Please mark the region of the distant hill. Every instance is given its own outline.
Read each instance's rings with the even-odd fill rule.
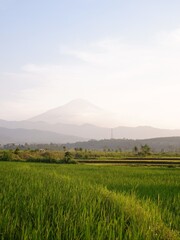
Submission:
[[[48,131],[65,135],[69,135],[78,136],[79,138],[92,139],[100,140],[101,139],[110,139],[111,137],[111,131],[113,135],[113,138],[118,139],[120,138],[137,139],[155,138],[160,137],[167,137],[180,136],[180,130],[159,129],[147,126],[131,127],[126,127],[122,126],[110,129],[110,128],[101,127],[90,124],[74,125],[76,124],[62,124],[64,123],[51,124],[44,122],[19,121],[10,121],[0,120],[0,127],[3,127],[11,129],[23,128],[24,129],[34,129],[44,131]]]
[[[180,136],[180,130],[178,129],[173,130],[167,129],[161,129],[148,126],[129,127],[124,127],[123,125],[122,127],[118,127],[113,129],[113,137],[115,138],[119,138],[138,139],[143,139],[152,138],[167,137]]]
[[[57,108],[53,109],[34,117],[28,120],[20,121],[12,121],[0,120],[0,127],[12,129],[24,129],[45,131],[52,132],[58,134],[64,135],[77,136],[79,139],[84,138],[87,140],[90,139],[94,139],[98,140],[103,139],[110,139],[111,137],[115,139],[125,138],[128,139],[141,139],[154,138],[167,137],[180,136],[180,130],[178,129],[173,130],[167,129],[161,129],[148,126],[131,127],[121,126],[115,127],[113,128],[103,127],[104,123],[113,122],[114,116],[110,113],[106,112],[98,107],[92,104],[87,101],[81,99],[77,99]],[[70,142],[75,142],[73,137],[71,141],[69,137],[68,140]]]
[[[45,122],[21,121],[10,121],[0,120],[0,127],[3,127],[11,129],[21,128],[28,129],[33,129],[45,131],[49,131],[62,134],[69,135],[80,136],[78,137],[89,139],[100,139],[109,138],[111,130],[108,128],[99,127],[94,125],[88,124],[79,125],[71,124],[62,124],[64,123],[50,124]]]
[[[142,145],[147,144],[151,147],[153,151],[180,151],[180,137],[165,137],[161,138],[139,139],[114,139],[92,140],[87,141],[83,138],[71,135],[60,134],[54,132],[20,128],[12,129],[0,127],[0,144],[5,144],[9,143],[22,144],[26,143],[33,144],[47,144],[51,143],[64,144],[69,148],[79,148],[88,149],[107,150],[109,149],[127,151],[132,150],[135,146],[139,147]],[[93,129],[94,126],[89,125],[88,127]]]
[[[14,143],[18,144],[31,143],[37,143],[35,144],[42,143],[65,143],[69,142],[70,143],[82,140],[84,139],[78,137],[65,135],[47,131],[34,130],[22,129],[23,128],[16,129],[12,129],[4,128],[0,127],[0,144]]]
[[[69,149],[74,148],[78,148],[100,150],[107,150],[109,149],[127,151],[131,151],[135,146],[140,147],[146,144],[151,147],[152,150],[157,152],[164,151],[176,151],[180,152],[180,137],[168,137],[166,138],[156,138],[140,140],[124,139],[107,139],[96,141],[98,140],[92,140],[84,142],[79,142],[71,144],[66,144],[66,145]]]

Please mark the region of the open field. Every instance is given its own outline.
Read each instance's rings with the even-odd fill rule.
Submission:
[[[92,164],[105,165],[124,165],[131,166],[129,165],[140,166],[157,166],[180,167],[180,160],[175,159],[171,159],[167,160],[168,159],[160,160],[155,159],[151,158],[153,159],[134,159],[130,160],[126,159],[114,160],[102,160],[104,159],[98,160],[79,160],[78,163]]]
[[[178,168],[111,166],[65,165],[33,163],[7,162],[0,162],[0,239],[80,239],[84,240],[89,239],[107,239],[111,240],[116,239],[121,240],[131,239],[135,240],[140,239],[148,240],[161,239],[163,240],[180,239],[180,169]]]

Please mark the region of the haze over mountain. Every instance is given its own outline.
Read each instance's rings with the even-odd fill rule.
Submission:
[[[115,120],[115,114],[110,113],[87,101],[83,99],[76,99],[64,105],[50,110],[46,112],[32,118],[28,120],[30,121],[37,122],[41,121],[44,122],[51,124],[61,123],[66,124],[73,124],[77,125],[86,124],[93,124],[101,126],[106,126],[106,127],[111,124],[111,126],[114,124]],[[117,118],[116,120],[116,124],[118,122]]]
[[[98,107],[92,104],[87,101],[81,99],[77,99],[57,108],[48,111],[44,113],[34,117],[28,120],[20,121],[12,121],[0,120],[0,132],[1,142],[7,142],[11,141],[17,142],[19,137],[17,136],[22,136],[24,133],[24,141],[30,134],[29,142],[31,138],[32,143],[43,141],[48,143],[52,142],[59,143],[74,142],[79,140],[92,139],[108,139],[113,138],[117,139],[121,138],[132,139],[142,139],[162,137],[167,137],[180,136],[180,130],[159,129],[148,126],[130,127],[120,126],[113,128],[103,127],[99,124],[106,122],[107,118],[110,123],[112,117],[114,121],[114,115],[105,111]],[[41,130],[38,133],[33,130]],[[17,131],[10,131],[10,129],[14,129]],[[28,129],[33,131],[24,131]],[[61,134],[56,136],[52,134]],[[96,125],[92,123],[100,123]],[[16,133],[16,139],[14,133]]]
[[[180,96],[179,92],[180,86],[180,70],[179,66],[180,58],[180,4],[180,0],[168,1],[159,0],[155,1],[112,1],[78,0],[33,1],[0,0],[0,27],[1,31],[0,46],[0,119],[21,121],[25,119],[32,121],[42,121],[52,124],[58,123],[78,125],[89,124],[105,127],[130,126],[154,126],[159,128],[176,129],[180,128],[180,113],[179,108]],[[119,121],[112,122],[112,113],[108,114],[95,106],[80,102],[58,107],[75,98],[87,99],[106,110],[113,112],[119,116]]]
[[[65,143],[69,142],[70,143],[78,141],[82,141],[83,139],[79,137],[65,135],[57,133],[47,131],[43,131],[32,129],[33,130],[27,129],[18,128],[16,129],[12,129],[4,128],[0,127],[0,144],[14,143],[18,144],[31,143],[39,144],[37,143]]]

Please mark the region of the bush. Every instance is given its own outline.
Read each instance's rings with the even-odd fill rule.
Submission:
[[[1,157],[1,160],[6,161],[11,161],[12,159],[12,152],[10,151],[4,151]]]
[[[70,162],[72,158],[72,154],[68,151],[66,151],[64,155],[64,159],[65,163],[69,163]]]

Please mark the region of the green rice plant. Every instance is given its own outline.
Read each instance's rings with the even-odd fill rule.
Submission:
[[[162,171],[154,168],[150,169],[122,167],[124,168],[87,166],[77,165],[63,165],[23,163],[16,163],[0,162],[0,233],[1,239],[76,239],[89,240],[94,239],[125,240],[129,239],[138,240],[142,239],[147,240],[157,239],[168,240],[179,239],[179,232],[176,222],[178,219],[175,214],[175,223],[171,217],[171,213],[173,213],[173,208],[169,209],[170,198],[170,194],[166,195],[169,191],[163,184],[165,171],[170,174],[169,185],[173,189],[172,194],[174,198],[173,205],[177,211],[179,203],[177,196],[179,170],[175,168],[175,171],[169,170]],[[156,200],[156,191],[160,189],[160,185],[162,190]],[[149,187],[146,193],[142,183]],[[170,220],[172,224],[167,223]],[[155,187],[157,183],[157,190]]]

